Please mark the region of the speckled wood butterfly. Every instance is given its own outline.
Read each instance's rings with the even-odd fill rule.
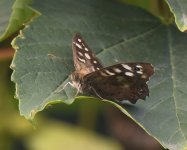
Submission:
[[[75,34],[72,41],[73,55],[74,65],[76,70],[71,74],[72,86],[76,88],[80,94],[81,93],[86,92],[93,96],[97,97],[101,99],[106,99],[115,101],[123,104],[124,100],[128,100],[132,103],[136,103],[137,99],[141,99],[145,100],[146,96],[149,96],[149,92],[148,85],[146,84],[149,79],[154,73],[154,69],[152,65],[148,63],[137,62],[133,63],[125,63],[117,64],[107,67],[103,67],[96,56],[88,46],[83,39],[80,34]]]

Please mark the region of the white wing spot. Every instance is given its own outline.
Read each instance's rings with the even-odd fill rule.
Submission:
[[[90,55],[87,53],[85,53],[85,57],[88,59],[91,59]]]
[[[138,74],[143,74],[143,72],[141,71],[137,71]]]
[[[136,65],[137,68],[144,68],[140,65]]]
[[[92,71],[95,71],[95,69],[96,68],[92,67]]]
[[[78,60],[84,63],[87,62],[85,60],[78,57]]]
[[[83,56],[83,55],[80,51],[77,53],[81,56]]]
[[[80,44],[76,43],[75,44],[78,48],[82,49],[82,46]]]
[[[82,42],[82,40],[80,39],[77,40],[80,42]]]
[[[103,76],[109,76],[107,74],[101,71],[100,70],[100,74]]]
[[[121,73],[123,71],[118,68],[113,68],[113,70],[117,73]]]
[[[126,77],[127,76],[132,76],[130,77],[134,76],[134,74],[130,72],[125,72]]]
[[[115,75],[115,73],[108,71],[110,70],[105,70],[105,72],[109,75]]]
[[[101,69],[97,67],[96,69],[99,70]]]
[[[92,62],[95,64],[97,64],[97,61],[95,60]]]
[[[141,78],[146,79],[148,77],[146,75],[142,75]]]
[[[88,48],[87,47],[83,48],[86,50],[84,51],[88,51]]]
[[[122,64],[123,67],[128,70],[132,71],[132,67],[128,66],[130,65]]]

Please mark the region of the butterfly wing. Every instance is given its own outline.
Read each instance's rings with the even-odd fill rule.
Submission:
[[[97,59],[95,55],[92,51],[88,46],[81,36],[80,34],[75,34],[75,37],[74,35],[72,43],[73,53],[73,57],[75,69],[76,74],[77,73],[82,77],[94,71],[98,70],[103,67],[102,66],[98,59]]]
[[[95,72],[88,74],[84,79],[86,85],[88,85],[87,89],[89,89],[89,92],[95,96],[105,99],[117,100],[119,102],[123,102],[123,100],[128,100],[132,103],[137,103],[135,102],[139,99],[145,99],[147,95],[148,96],[149,96],[149,92],[148,85],[146,84],[149,79],[153,74],[154,70],[152,65],[148,63],[125,63],[123,64],[119,64],[107,67]]]

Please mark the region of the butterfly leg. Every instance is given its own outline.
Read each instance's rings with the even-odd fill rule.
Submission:
[[[62,90],[64,90],[65,89],[67,85],[71,85],[73,88],[73,86],[72,82],[68,82],[63,86]]]
[[[77,93],[76,91],[75,98],[80,92],[81,94],[81,89],[80,91],[81,85],[79,84],[77,88]]]
[[[68,82],[64,85],[63,85],[62,89],[61,86],[56,89],[55,93],[59,93],[65,89],[68,85],[71,85],[73,88],[73,84],[70,82]]]
[[[93,87],[91,87],[91,88],[96,95],[101,99],[103,100],[104,98],[101,97]]]

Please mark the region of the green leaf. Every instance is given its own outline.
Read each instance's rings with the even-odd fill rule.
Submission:
[[[1,17],[0,24],[1,28],[0,29],[0,41],[2,41],[6,39],[6,38],[10,36],[21,28],[23,24],[27,23],[33,17],[38,15],[37,12],[28,7],[28,3],[29,5],[31,2],[31,0],[15,0],[17,1],[11,0],[1,0],[0,3],[0,19]]]
[[[186,1],[170,0],[166,0],[166,2],[167,2],[169,6],[171,11],[173,12],[175,19],[175,21],[179,29],[183,32],[187,30],[187,5]]]
[[[185,84],[187,80],[186,73],[187,67],[187,63],[186,59],[187,53],[184,49],[187,49],[187,35],[178,31],[175,27],[163,25],[156,19],[142,10],[110,0],[86,0],[72,1],[74,0],[52,1],[47,0],[43,1],[36,1],[35,6],[43,15],[38,18],[29,26],[23,30],[21,35],[13,42],[16,52],[11,66],[14,71],[12,75],[12,79],[16,84],[16,96],[20,101],[19,105],[20,113],[28,119],[32,119],[37,112],[43,110],[47,104],[58,102],[72,103],[76,92],[71,86],[66,87],[65,90],[61,90],[64,84],[68,82],[68,77],[74,69],[72,58],[71,39],[76,32],[80,32],[102,63],[106,66],[121,62],[131,62],[140,61],[152,63],[155,67],[155,74],[149,83],[150,91],[150,97],[145,101],[140,100],[134,105],[125,106],[126,110],[119,106],[122,111],[128,115],[127,110],[139,124],[160,142],[163,146],[173,150],[182,150],[187,144],[186,138],[187,134],[186,118],[187,114],[187,98],[186,94],[187,88]],[[79,97],[81,99],[88,97]]]

